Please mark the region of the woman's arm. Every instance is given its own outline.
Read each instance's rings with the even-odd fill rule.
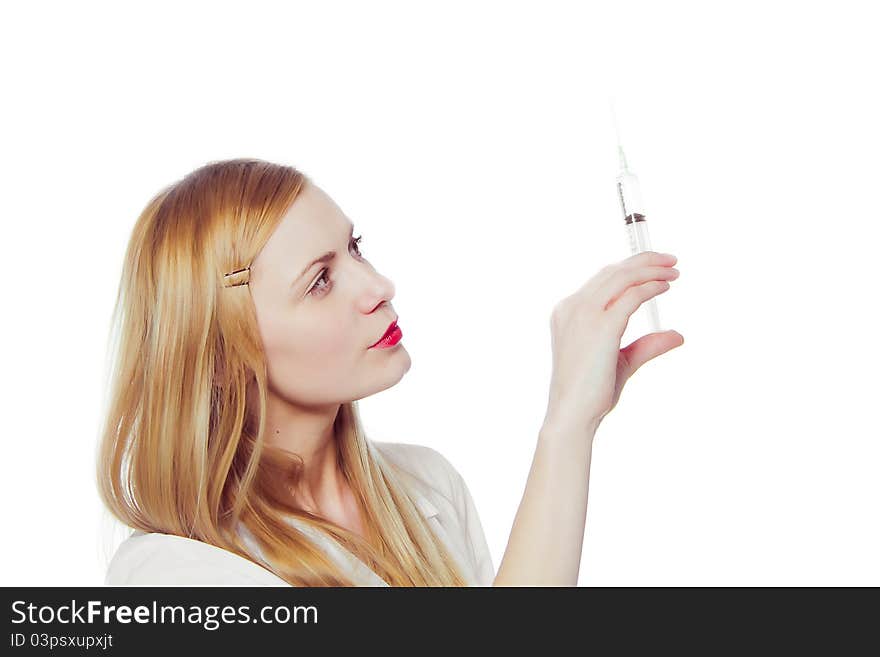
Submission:
[[[669,281],[678,277],[678,270],[670,267],[676,260],[675,256],[648,251],[639,253],[617,264],[605,267],[577,291],[557,304],[550,321],[553,364],[548,405],[529,476],[507,547],[494,581],[495,586],[573,586],[577,584],[585,523],[593,439],[600,422],[615,407],[626,381],[646,362],[682,344],[684,338],[675,331],[649,333],[620,350],[620,343],[630,316],[647,300],[669,289]]]
[[[592,445],[597,424],[590,425],[587,430],[573,428],[567,423],[548,421],[541,428],[535,453],[523,496],[515,518],[507,547],[492,586],[577,586],[578,577],[585,527]]]

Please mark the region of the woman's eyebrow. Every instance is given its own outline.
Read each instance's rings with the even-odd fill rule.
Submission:
[[[325,263],[330,262],[336,257],[336,251],[334,250],[325,253],[318,257],[308,264],[294,280],[291,285],[292,288],[297,284],[302,277],[306,275],[313,266],[319,263]],[[351,222],[348,237],[349,241],[353,235],[354,226]]]

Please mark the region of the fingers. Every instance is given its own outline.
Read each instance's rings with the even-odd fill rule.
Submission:
[[[675,348],[681,346],[684,342],[684,337],[676,331],[669,330],[657,333],[651,333],[641,337],[621,350],[625,358],[626,368],[624,375],[625,379],[629,378],[645,363]]]
[[[619,306],[618,301],[628,290],[640,287],[651,281],[663,281],[676,279],[679,273],[672,265],[677,262],[676,256],[652,251],[643,251],[619,262],[605,266],[574,294],[567,298],[569,302],[594,308],[603,311]],[[628,298],[638,304],[653,295],[644,298],[645,291],[640,292],[630,292]],[[657,295],[668,288],[663,289],[655,288]]]
[[[626,267],[618,270],[609,278],[598,292],[598,299],[607,299],[603,307],[606,311],[623,294],[634,285],[638,285],[650,281],[668,281],[676,279],[679,275],[679,271],[671,266],[647,266],[638,268]]]
[[[671,254],[661,253],[653,251],[645,251],[633,255],[616,264],[609,266],[613,269],[632,267],[637,267],[649,265],[664,265],[669,266],[674,265],[677,261],[677,257]]]
[[[632,270],[647,266],[672,266],[677,262],[677,258],[671,254],[665,254],[652,251],[644,251],[629,257],[619,262],[607,265],[601,269],[585,286],[593,289],[587,295],[592,296],[600,290],[604,293],[608,282],[621,271]],[[603,295],[606,304],[614,294],[607,293]],[[615,290],[618,294],[623,290]]]
[[[609,313],[613,313],[621,321],[631,316],[645,301],[666,291],[670,288],[670,282],[667,280],[649,280],[649,281],[629,287],[606,309]]]

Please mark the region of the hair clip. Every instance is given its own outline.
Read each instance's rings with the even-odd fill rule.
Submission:
[[[233,276],[242,272],[248,272],[248,276],[246,280],[240,282],[234,283],[224,283],[224,287],[231,287],[244,285],[248,285],[249,280],[249,276],[250,266],[225,274],[224,275],[224,279]]]

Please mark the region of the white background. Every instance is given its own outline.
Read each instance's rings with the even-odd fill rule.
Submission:
[[[549,317],[554,305],[605,266],[630,256],[613,182],[618,167],[608,100],[613,95],[629,163],[642,182],[654,250],[677,254],[682,277],[657,301],[663,326],[683,333],[686,344],[646,364],[627,384],[617,407],[600,426],[594,449],[579,585],[880,585],[877,275],[878,39],[868,3],[709,3],[457,2],[37,3],[3,6],[0,27],[4,298],[2,351],[4,559],[0,563],[3,585],[98,585],[119,537],[99,504],[92,473],[103,399],[107,332],[125,247],[139,211],[158,189],[210,160],[254,156],[300,167],[333,197],[363,235],[362,250],[397,286],[394,300],[413,367],[398,385],[359,403],[372,438],[430,445],[461,471],[478,507],[497,569],[521,498],[546,405],[551,363]]]

